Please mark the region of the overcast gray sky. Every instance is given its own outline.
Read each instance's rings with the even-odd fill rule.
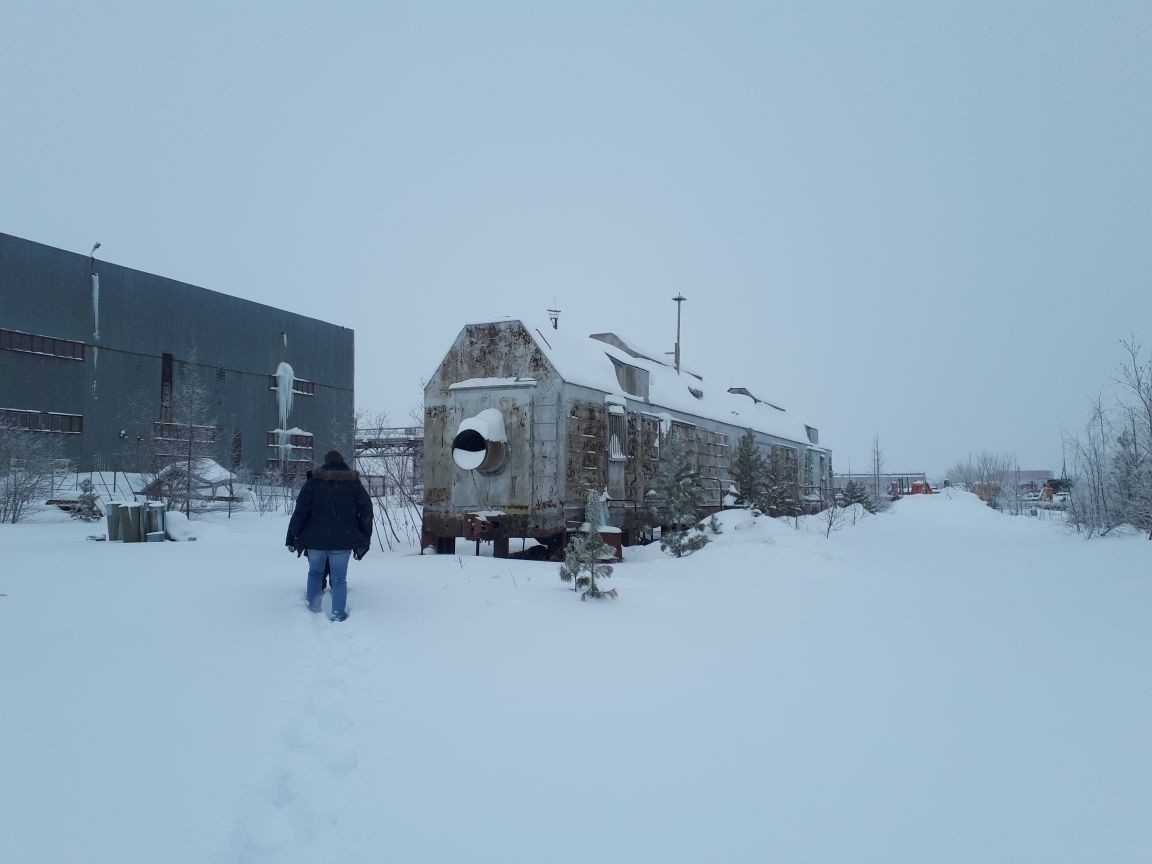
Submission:
[[[1017,451],[1021,467],[1059,469],[1061,429],[1081,426],[1090,399],[1114,375],[1122,336],[1152,343],[1152,2],[774,3],[508,3],[103,3],[0,0],[0,231],[84,253],[99,239],[105,259],[355,328],[358,406],[403,421],[461,324],[484,316],[563,309],[562,326],[586,332],[614,329],[670,351],[675,329],[674,294],[684,293],[684,363],[708,368],[712,386],[744,385],[801,412],[833,449],[837,470],[862,469],[877,431],[890,469],[936,471],[980,448]]]

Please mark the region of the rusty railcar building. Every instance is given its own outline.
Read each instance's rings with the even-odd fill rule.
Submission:
[[[466,324],[425,387],[424,544],[446,553],[454,550],[456,537],[494,541],[496,555],[507,554],[511,538],[533,538],[550,545],[561,545],[567,531],[582,522],[587,489],[607,489],[609,520],[623,531],[625,544],[639,541],[651,527],[650,502],[657,472],[662,435],[679,435],[691,442],[712,510],[723,507],[731,485],[731,465],[739,439],[749,428],[779,476],[795,477],[796,498],[815,508],[831,494],[832,478],[831,452],[819,445],[818,432],[778,406],[758,398],[741,386],[715,390],[700,376],[644,352],[613,332],[583,337],[521,318]]]

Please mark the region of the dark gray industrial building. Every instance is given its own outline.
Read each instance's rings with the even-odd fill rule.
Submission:
[[[242,466],[256,473],[272,468],[302,470],[331,447],[351,447],[354,403],[354,331],[268,306],[0,233],[0,421],[59,437],[65,456],[82,469],[154,470],[193,437],[199,450],[227,467]],[[205,406],[192,429],[176,403],[191,373],[200,380]]]

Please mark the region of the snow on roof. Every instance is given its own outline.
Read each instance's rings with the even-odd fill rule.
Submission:
[[[508,377],[492,377],[488,378],[476,378],[454,383],[449,386],[449,390],[470,389],[477,389],[501,387],[535,386],[536,382],[534,378]]]
[[[213,460],[208,458],[200,458],[192,460],[191,475],[201,482],[213,485],[220,485],[238,479],[236,475],[221,466]],[[164,467],[157,473],[157,477],[164,477],[173,472],[182,472],[187,462],[174,462]]]
[[[632,358],[644,359],[663,366],[674,367],[673,361],[667,356],[667,352],[655,352],[641,347],[633,340],[614,332],[592,333],[589,338],[612,345],[622,350]],[[681,362],[680,370],[702,380],[702,376]]]
[[[611,396],[629,396],[633,401],[647,401],[651,406],[731,424],[806,445],[822,452],[824,447],[811,447],[805,423],[788,411],[763,399],[728,392],[728,388],[742,382],[720,383],[695,371],[684,369],[678,375],[671,363],[660,362],[658,353],[642,350],[615,333],[598,333],[593,336],[582,336],[576,331],[553,329],[549,321],[538,322],[529,317],[515,318],[508,317],[468,323],[473,326],[520,321],[564,381],[602,391]],[[644,400],[641,394],[625,394],[617,377],[615,364],[609,359],[647,372],[649,386],[648,399]]]

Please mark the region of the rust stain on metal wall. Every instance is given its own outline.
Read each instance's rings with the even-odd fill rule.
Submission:
[[[572,406],[567,422],[566,439],[567,461],[566,478],[567,498],[582,498],[582,490],[605,485],[604,471],[607,449],[605,422],[605,410],[603,406],[585,402],[577,402]]]
[[[550,365],[529,332],[519,322],[501,322],[489,325],[474,325],[466,327],[462,345],[450,351],[444,365],[456,380],[481,377],[539,377],[551,373]]]

